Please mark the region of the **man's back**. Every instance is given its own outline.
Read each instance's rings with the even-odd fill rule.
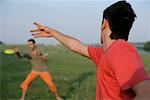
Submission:
[[[99,61],[96,63],[97,67],[97,77],[96,96],[96,100],[105,99],[118,99],[122,100],[123,99],[128,100],[132,99],[135,95],[133,91],[132,92],[132,87],[139,82],[149,79],[147,74],[146,76],[143,65],[139,55],[134,47],[125,41],[120,39],[118,39],[110,46],[106,52],[103,52],[103,50],[99,48],[95,48],[89,47],[88,49],[90,56],[94,62],[97,61]],[[100,56],[102,57],[97,57],[97,55]],[[95,51],[97,52],[92,52]]]

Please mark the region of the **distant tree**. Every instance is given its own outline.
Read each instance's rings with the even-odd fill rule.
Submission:
[[[149,51],[150,53],[150,41],[149,41],[145,43],[144,48],[145,51]]]
[[[0,40],[0,44],[3,44],[2,40],[1,42]]]

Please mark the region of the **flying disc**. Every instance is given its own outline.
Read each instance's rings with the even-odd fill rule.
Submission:
[[[6,54],[10,55],[15,53],[15,51],[11,49],[6,49],[5,51],[4,49],[4,54]]]

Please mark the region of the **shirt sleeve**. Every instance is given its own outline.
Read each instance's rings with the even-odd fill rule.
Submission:
[[[112,61],[111,65],[113,69],[117,79],[123,91],[131,88],[136,84],[139,82],[143,81],[144,80],[148,80],[149,78],[147,74],[144,69],[144,66],[142,62],[140,57],[137,52],[133,50],[129,50],[125,49],[126,50],[121,50],[115,53],[112,59],[110,60]]]
[[[101,58],[103,50],[101,49],[103,48],[97,48],[90,46],[88,46],[88,53],[90,57],[96,65],[98,64]]]

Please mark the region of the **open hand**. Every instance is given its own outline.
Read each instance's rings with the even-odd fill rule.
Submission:
[[[33,23],[35,26],[36,24],[37,29],[32,30],[30,31],[34,34],[32,34],[35,38],[42,37],[51,37],[52,35],[50,33],[51,29],[47,27],[37,23]]]

